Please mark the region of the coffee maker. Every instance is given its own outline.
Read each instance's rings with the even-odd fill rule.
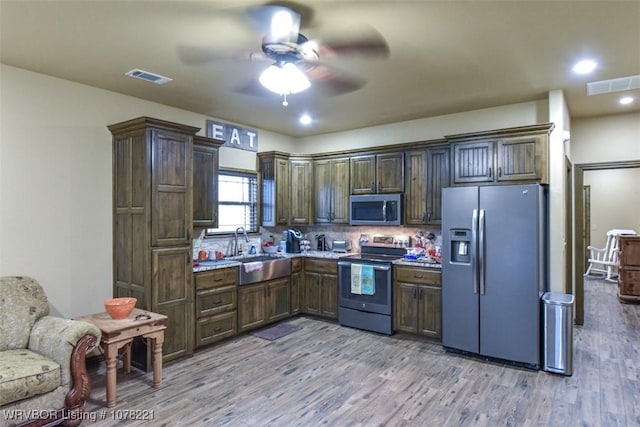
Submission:
[[[284,232],[283,241],[284,239],[286,243],[286,253],[301,253],[300,242],[302,238],[302,234],[299,230],[293,229],[289,229]]]

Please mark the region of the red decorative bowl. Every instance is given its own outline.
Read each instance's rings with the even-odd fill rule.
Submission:
[[[137,299],[132,297],[123,297],[106,300],[104,303],[105,309],[112,319],[116,319],[116,320],[128,318],[137,303]]]

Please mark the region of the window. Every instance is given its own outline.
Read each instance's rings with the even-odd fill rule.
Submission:
[[[247,232],[258,232],[257,217],[257,173],[229,171],[220,171],[218,177],[218,195],[219,199],[218,228],[211,228],[207,229],[207,235],[212,236],[220,234],[227,234],[232,233],[239,227],[244,227]]]

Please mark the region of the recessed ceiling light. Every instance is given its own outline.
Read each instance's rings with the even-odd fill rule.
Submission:
[[[299,122],[304,125],[310,125],[312,121],[312,117],[305,113],[299,118]]]
[[[596,68],[598,64],[595,61],[591,60],[582,60],[580,61],[574,65],[573,70],[575,73],[582,74],[587,74],[592,72]]]
[[[631,104],[634,100],[634,98],[629,96],[628,96],[620,99],[619,102],[620,104],[625,105]]]

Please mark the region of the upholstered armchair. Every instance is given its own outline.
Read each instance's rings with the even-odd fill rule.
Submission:
[[[85,356],[100,340],[100,330],[87,323],[49,316],[48,300],[42,288],[34,279],[26,277],[0,277],[0,426],[19,424],[36,426],[59,424],[73,426],[80,424],[85,402],[90,392],[90,385],[85,363]]]

